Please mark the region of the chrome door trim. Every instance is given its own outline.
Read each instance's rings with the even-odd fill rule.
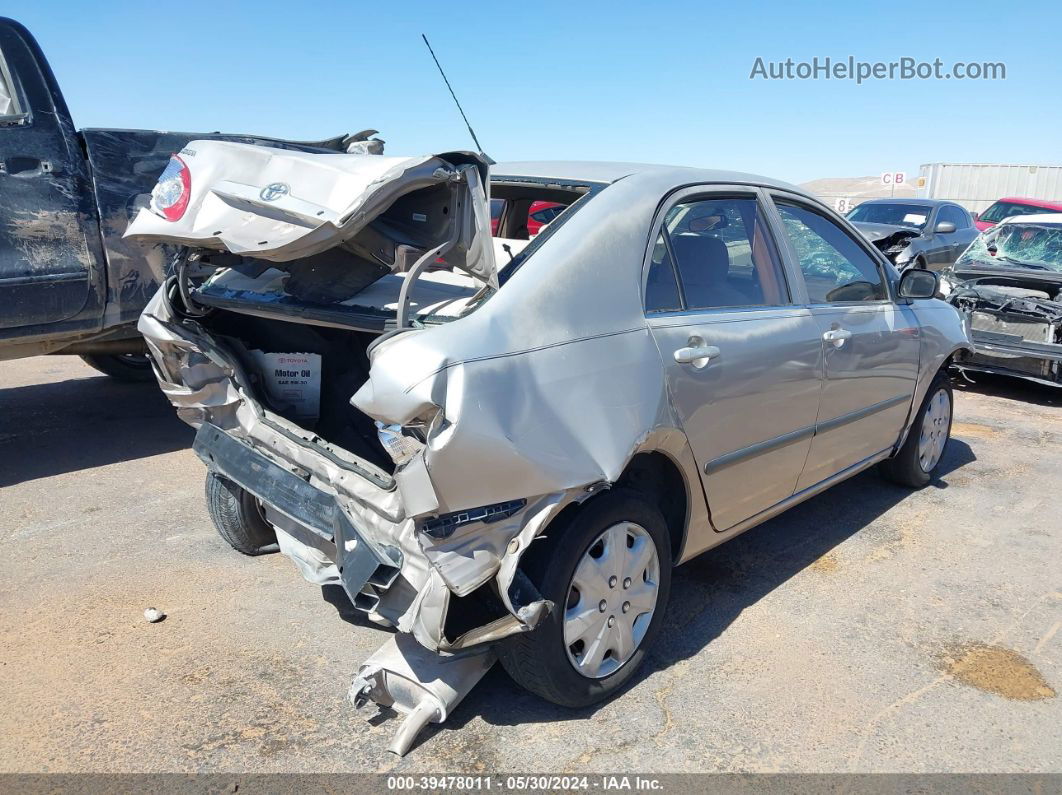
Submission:
[[[816,430],[815,426],[807,426],[729,453],[705,463],[703,469],[706,475],[712,474],[732,465],[745,460],[806,439],[814,434]]]
[[[816,423],[815,429],[817,433],[829,431],[850,423],[858,421],[899,404],[912,401],[913,394],[902,394],[831,419]]]
[[[820,422],[746,447],[724,455],[705,463],[703,467],[705,474],[713,474],[729,466],[745,460],[803,440],[811,436],[830,431],[847,424],[861,420],[873,414],[911,400],[912,395],[898,395],[894,397],[832,419]]]
[[[799,492],[752,517],[743,521],[720,533],[729,536],[736,535],[773,518],[794,506],[821,493],[829,488],[890,457],[892,453],[892,448],[887,448]]]

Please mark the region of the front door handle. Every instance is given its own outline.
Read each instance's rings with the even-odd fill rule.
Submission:
[[[677,363],[684,364],[691,364],[698,369],[705,366],[711,360],[721,355],[720,348],[713,346],[697,346],[695,347],[683,347],[674,351],[674,359]]]
[[[840,328],[831,329],[823,333],[822,338],[825,341],[830,343],[836,348],[841,348],[845,343],[852,336],[852,332],[848,330]]]

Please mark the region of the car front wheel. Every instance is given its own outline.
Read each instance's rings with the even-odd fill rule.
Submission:
[[[953,411],[953,394],[949,377],[945,371],[941,371],[933,380],[905,441],[897,455],[881,463],[881,472],[888,479],[901,485],[920,488],[928,484],[941,461],[950,437]]]
[[[549,549],[525,557],[524,569],[555,608],[537,630],[509,638],[498,651],[506,671],[518,684],[550,701],[564,706],[581,707],[609,698],[631,680],[660,627],[669,592],[671,573],[670,540],[666,523],[657,508],[636,493],[619,489],[600,495],[585,506],[565,528],[556,530],[560,537],[543,542]]]

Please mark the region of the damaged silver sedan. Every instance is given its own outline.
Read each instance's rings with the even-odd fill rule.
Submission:
[[[498,657],[514,681],[555,703],[579,707],[607,698],[629,682],[661,626],[673,567],[874,464],[900,484],[924,486],[940,462],[951,426],[949,362],[970,344],[955,308],[935,298],[937,275],[917,270],[903,276],[844,220],[798,189],[752,175],[630,164],[512,164],[492,167],[480,156],[462,152],[417,158],[287,152],[203,140],[179,153],[127,234],[184,245],[171,276],[140,320],[160,383],[182,418],[198,428],[194,449],[207,465],[207,505],[220,533],[239,551],[254,554],[280,548],[312,583],[340,583],[356,607],[398,631],[355,675],[350,698],[392,707],[408,716],[390,748],[404,754],[422,725],[446,716]],[[532,237],[527,215],[543,201],[558,207],[555,217]]]

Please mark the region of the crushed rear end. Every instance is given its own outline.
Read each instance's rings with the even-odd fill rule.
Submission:
[[[425,464],[425,447],[445,444],[448,420],[418,390],[431,389],[442,363],[411,339],[467,313],[498,288],[487,198],[487,162],[476,154],[456,153],[420,158],[308,154],[211,141],[193,141],[176,157],[126,235],[183,246],[166,283],[149,303],[140,321],[162,389],[185,421],[198,429],[193,448],[209,469],[256,496],[282,550],[310,583],[341,585],[357,609],[404,634],[387,642],[356,674],[349,694],[357,706],[370,700],[408,715],[390,750],[403,754],[426,721],[441,721],[494,662],[493,641],[534,629],[551,608],[517,566],[523,550],[565,503],[566,495],[507,499],[479,506],[435,486],[439,476]],[[405,373],[370,379],[370,359],[397,342],[414,342]]]

